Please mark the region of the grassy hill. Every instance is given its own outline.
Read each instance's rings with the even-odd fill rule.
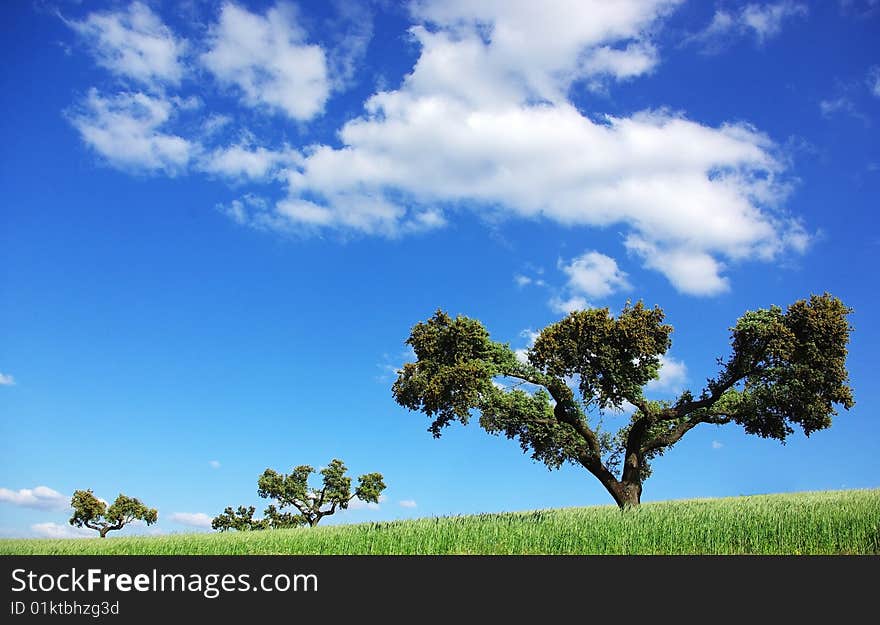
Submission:
[[[333,554],[615,554],[880,554],[880,489],[802,493],[648,503],[625,513],[611,506],[475,515],[242,533],[178,534],[164,536],[53,540],[37,539],[0,539],[0,554],[86,555],[91,554],[136,555]]]

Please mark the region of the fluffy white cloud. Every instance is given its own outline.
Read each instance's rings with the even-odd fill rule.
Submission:
[[[720,9],[716,11],[710,24],[702,31],[688,38],[686,42],[702,44],[707,52],[716,52],[734,37],[752,35],[760,45],[779,33],[785,21],[795,17],[805,17],[809,11],[805,3],[784,0],[780,2],[765,4],[748,4],[736,12]]]
[[[52,522],[45,522],[31,525],[31,530],[37,537],[54,539],[65,538],[97,538],[98,534],[90,529],[74,527],[68,524],[63,525]]]
[[[264,179],[278,171],[279,167],[285,165],[289,166],[301,158],[296,151],[287,149],[278,151],[259,146],[251,146],[240,144],[223,147],[219,147],[206,154],[200,159],[199,168],[206,172],[216,174],[233,179],[246,179],[257,180]]]
[[[685,363],[668,355],[664,355],[660,357],[659,378],[652,380],[646,385],[646,390],[650,391],[671,392],[677,392],[681,390],[687,379],[687,369]]]
[[[296,120],[309,120],[322,110],[330,91],[325,52],[320,46],[306,42],[306,32],[299,26],[294,5],[278,4],[261,16],[227,1],[221,8],[219,20],[211,29],[209,39],[209,50],[201,56],[201,61],[221,83],[240,90],[244,103],[250,106],[263,106],[279,111]]]
[[[415,508],[417,507],[417,503],[415,500],[411,499],[406,499],[408,500],[403,500],[399,501],[399,505],[402,507],[407,508]]]
[[[162,127],[172,118],[178,107],[190,106],[189,101],[177,101],[173,99],[149,95],[141,92],[125,92],[105,97],[93,88],[89,92],[80,109],[69,115],[70,121],[79,132],[84,142],[113,165],[124,169],[147,170],[161,170],[172,175],[184,169],[199,149],[198,145],[182,137],[163,131]]]
[[[89,14],[83,21],[67,21],[68,25],[86,40],[97,63],[115,74],[135,79],[147,85],[167,83],[178,84],[184,75],[184,67],[182,59],[186,49],[186,41],[177,38],[153,11],[142,2],[134,2],[125,10]]]
[[[15,385],[14,377],[10,374],[5,374],[0,371],[0,386],[10,386]]]
[[[725,446],[720,442],[716,440],[713,440],[711,444],[712,449],[716,449],[714,450],[720,449]]]
[[[619,269],[615,260],[608,256],[595,251],[589,251],[573,259],[568,263],[560,262],[559,267],[568,276],[568,288],[575,293],[581,293],[592,298],[604,298],[620,290],[627,290],[632,288],[626,278],[627,274]]]
[[[529,26],[533,3],[511,3],[510,13],[489,14],[473,5],[419,3],[415,12],[435,23],[434,30],[416,26],[412,33],[423,49],[416,64],[399,89],[379,92],[366,101],[366,114],[347,123],[339,133],[343,147],[312,146],[300,166],[288,173],[289,197],[273,209],[280,222],[296,227],[349,229],[389,235],[443,224],[442,207],[466,204],[481,212],[527,218],[547,218],[568,226],[622,226],[631,232],[629,249],[640,253],[656,248],[664,258],[644,255],[645,266],[660,270],[686,292],[717,293],[727,288],[719,257],[769,259],[790,246],[790,232],[799,227],[776,210],[789,188],[779,180],[785,169],[769,138],[743,123],[708,127],[666,111],[646,111],[626,118],[584,116],[564,96],[577,72],[563,70],[579,50],[636,35],[656,18],[665,3],[627,3],[628,11],[571,11],[589,15],[564,46],[543,29],[563,18],[542,7],[534,29]],[[523,60],[511,42],[519,37],[534,43],[536,61]],[[699,276],[683,263],[685,255],[700,261]],[[553,305],[559,310],[566,308],[563,299]]]
[[[719,274],[724,266],[708,253],[697,248],[683,246],[681,247],[664,248],[636,236],[629,236],[626,240],[627,249],[642,257],[646,267],[659,271],[666,276],[677,290],[683,293],[700,296],[715,295],[729,290],[729,280]]]
[[[681,0],[621,0],[611,3],[601,0],[560,0],[551,6],[526,0],[488,0],[484,2],[465,0],[423,0],[412,3],[413,16],[420,21],[441,29],[433,34],[421,26],[413,31],[423,47],[423,72],[412,81],[430,83],[430,79],[445,78],[448,86],[460,93],[487,94],[492,101],[501,93],[524,87],[527,94],[556,102],[564,100],[567,91],[574,81],[599,74],[607,74],[621,80],[649,71],[657,63],[657,56],[650,42],[650,33],[657,20],[679,4]],[[463,82],[456,81],[456,76],[462,76]],[[490,79],[484,84],[481,77]],[[444,67],[444,60],[451,62]]]
[[[64,510],[69,508],[70,497],[64,495],[55,490],[45,486],[38,486],[33,489],[22,489],[15,491],[4,488],[0,488],[0,502],[4,502],[23,507],[45,510]]]
[[[198,141],[174,134],[172,121],[187,103],[137,92],[105,97],[92,89],[81,110],[70,117],[84,141],[116,167],[177,173],[198,170],[238,180],[281,180],[288,195],[274,204],[250,195],[219,208],[237,222],[255,228],[312,232],[331,229],[394,237],[445,226],[450,207],[463,207],[488,216],[551,220],[568,227],[617,227],[624,231],[626,246],[647,267],[662,272],[682,292],[706,295],[721,293],[730,286],[722,273],[728,263],[752,259],[768,261],[787,250],[803,250],[810,236],[779,208],[789,189],[785,182],[785,162],[768,136],[743,123],[706,126],[671,111],[649,110],[626,117],[586,115],[569,100],[571,91],[607,78],[623,80],[650,72],[660,60],[652,34],[680,0],[565,0],[550,6],[529,0],[446,1],[418,0],[410,5],[416,23],[409,31],[421,50],[416,64],[397,88],[379,91],[366,101],[363,114],[340,127],[338,144],[305,146],[302,152],[245,141],[230,145],[210,145],[229,119],[218,115],[203,124]],[[308,40],[292,5],[278,5],[259,15],[228,1],[221,8],[200,59],[222,84],[232,87],[247,105],[282,112],[293,119],[308,120],[322,111],[333,84],[327,66],[348,67]],[[728,18],[761,38],[772,36],[783,20],[806,11],[799,3],[781,1],[771,5],[748,5]],[[627,287],[625,274],[615,267],[613,273],[583,281],[583,288],[550,301],[557,312],[586,306],[586,300]],[[358,59],[362,44],[339,54]]]
[[[574,296],[567,298],[562,298],[555,296],[549,300],[548,304],[554,312],[565,315],[575,311],[588,309],[592,306],[586,299],[581,296]]]
[[[169,520],[186,526],[211,529],[212,517],[204,513],[175,512],[169,515]]]

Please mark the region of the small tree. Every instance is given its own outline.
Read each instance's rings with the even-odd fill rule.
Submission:
[[[223,513],[219,515],[212,520],[212,528],[222,531],[233,529],[240,531],[246,531],[264,529],[268,527],[267,522],[263,519],[254,519],[255,510],[254,506],[245,507],[240,505],[235,511],[232,507],[226,507]]]
[[[347,469],[341,460],[333,459],[328,466],[320,471],[323,478],[322,488],[308,488],[308,478],[316,470],[308,465],[296,466],[289,475],[280,474],[272,469],[266,469],[258,480],[258,493],[260,497],[276,500],[279,505],[270,504],[264,511],[264,519],[253,519],[254,507],[247,508],[240,506],[236,512],[230,506],[212,520],[212,528],[222,531],[236,529],[241,531],[267,529],[275,529],[305,525],[314,526],[324,517],[334,514],[338,509],[347,509],[351,501],[356,498],[367,503],[378,503],[381,492],[386,488],[381,473],[370,473],[360,476],[357,488],[351,493],[351,478],[346,476]],[[293,507],[298,512],[281,512],[284,507]]]
[[[720,373],[709,381],[696,397],[688,390],[671,402],[647,400],[642,388],[659,374],[660,358],[669,349],[672,327],[663,323],[663,310],[628,304],[615,319],[606,308],[576,311],[541,331],[523,362],[507,345],[492,341],[481,322],[461,316],[454,319],[439,309],[432,318],[413,327],[408,341],[415,353],[417,362],[405,364],[392,388],[395,401],[408,409],[422,411],[433,419],[429,429],[436,438],[454,420],[466,424],[474,411],[479,413],[480,425],[489,433],[518,439],[523,451],[552,469],[567,462],[582,466],[601,482],[620,507],[639,505],[644,480],[650,475],[650,461],[675,445],[688,431],[701,424],[740,424],[747,433],[784,441],[796,424],[807,435],[830,426],[837,404],[848,410],[854,404],[845,363],[850,330],[847,316],[852,310],[828,293],[795,302],[785,312],[777,306],[744,313],[731,330],[732,353],[727,360],[719,359]],[[621,410],[626,401],[635,408],[631,418],[615,433],[604,431],[599,418],[606,409]]]
[[[105,503],[94,496],[93,490],[75,490],[70,504],[74,511],[69,523],[78,527],[85,527],[98,531],[101,538],[105,538],[108,532],[121,529],[126,525],[136,520],[142,520],[148,525],[155,523],[158,518],[157,510],[148,508],[139,500],[120,493],[114,502],[108,507]]]

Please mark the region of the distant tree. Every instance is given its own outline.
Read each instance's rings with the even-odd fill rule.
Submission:
[[[263,519],[253,519],[255,508],[240,506],[235,512],[230,506],[212,520],[212,527],[220,531],[235,529],[240,531],[294,527],[304,525],[315,526],[324,517],[348,508],[350,502],[355,498],[368,503],[378,503],[381,492],[386,488],[381,473],[370,473],[360,476],[357,488],[351,492],[351,478],[346,476],[347,469],[341,460],[335,459],[320,471],[323,481],[321,489],[308,487],[308,479],[316,470],[308,465],[296,466],[289,475],[280,474],[272,469],[266,469],[258,480],[258,496],[277,501],[278,507],[272,504],[265,508]],[[297,512],[281,512],[286,507],[294,508]]]
[[[239,506],[236,511],[231,507],[225,508],[224,512],[216,517],[212,521],[212,528],[222,531],[233,529],[240,531],[246,531],[264,529],[268,526],[264,519],[254,519],[255,510],[254,506],[247,507]]]
[[[136,520],[144,521],[148,525],[155,523],[158,518],[157,510],[148,508],[139,500],[120,493],[114,502],[108,507],[106,503],[95,497],[92,490],[76,490],[73,495],[70,504],[74,511],[69,523],[78,527],[85,527],[98,531],[101,537],[105,538],[108,532],[121,529],[126,525]]]
[[[828,293],[795,302],[785,312],[777,306],[744,313],[731,330],[732,353],[727,360],[719,359],[720,374],[710,379],[697,397],[685,390],[672,402],[648,400],[642,391],[647,383],[659,376],[660,359],[669,348],[672,327],[663,323],[664,311],[628,303],[615,319],[606,308],[576,311],[542,330],[522,361],[508,345],[492,341],[480,321],[461,316],[454,319],[439,309],[432,318],[413,327],[407,342],[413,348],[417,362],[405,364],[391,390],[398,404],[433,418],[429,430],[438,439],[444,427],[457,420],[465,425],[476,411],[481,426],[489,433],[518,439],[522,450],[552,470],[567,462],[583,467],[598,479],[621,508],[638,505],[651,460],[668,450],[696,425],[737,423],[749,433],[783,442],[797,424],[807,436],[831,425],[835,404],[849,410],[854,404],[845,363],[850,331],[847,315],[853,311]],[[626,424],[613,434],[602,429],[602,417],[624,408],[628,401],[634,411]]]

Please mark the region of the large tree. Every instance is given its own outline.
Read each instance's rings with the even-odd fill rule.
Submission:
[[[670,347],[672,327],[664,323],[663,310],[629,302],[615,318],[606,307],[576,311],[542,330],[522,361],[508,345],[493,341],[480,321],[462,316],[453,318],[439,309],[432,318],[413,327],[407,343],[414,349],[416,362],[405,364],[392,388],[395,401],[410,410],[421,411],[433,419],[429,431],[439,439],[444,428],[456,420],[465,425],[476,412],[485,431],[518,440],[524,452],[553,470],[566,462],[582,466],[600,481],[621,508],[638,505],[651,460],[673,447],[688,431],[701,424],[740,424],[747,433],[783,441],[798,425],[806,435],[830,426],[836,405],[849,409],[854,404],[845,363],[850,331],[847,315],[853,311],[828,293],[793,303],[785,312],[777,306],[744,313],[731,330],[731,355],[718,361],[720,371],[697,395],[685,390],[673,402],[646,399],[644,385],[658,377],[662,357]],[[624,411],[629,403],[633,414],[616,433],[604,430],[599,419],[609,412]]]
[[[103,501],[94,496],[93,490],[75,490],[70,504],[73,509],[73,516],[68,520],[70,524],[79,527],[85,527],[98,531],[101,538],[105,538],[108,532],[121,529],[126,525],[136,520],[144,521],[148,525],[155,523],[158,518],[157,510],[149,508],[139,500],[120,493],[114,502],[109,506]]]
[[[278,508],[273,503],[266,508],[262,519],[253,519],[255,508],[239,506],[236,512],[231,506],[212,520],[212,528],[222,531],[233,529],[241,531],[267,529],[275,529],[305,525],[314,526],[324,517],[334,514],[338,509],[347,509],[351,501],[356,498],[366,503],[377,503],[382,491],[386,488],[381,473],[371,473],[360,475],[357,488],[352,492],[352,479],[346,475],[346,465],[339,459],[334,459],[321,470],[322,488],[312,488],[308,487],[308,479],[316,470],[310,465],[296,466],[289,475],[279,473],[270,468],[265,470],[258,480],[258,493],[260,497],[277,500]],[[293,507],[297,512],[281,512],[284,507]]]

